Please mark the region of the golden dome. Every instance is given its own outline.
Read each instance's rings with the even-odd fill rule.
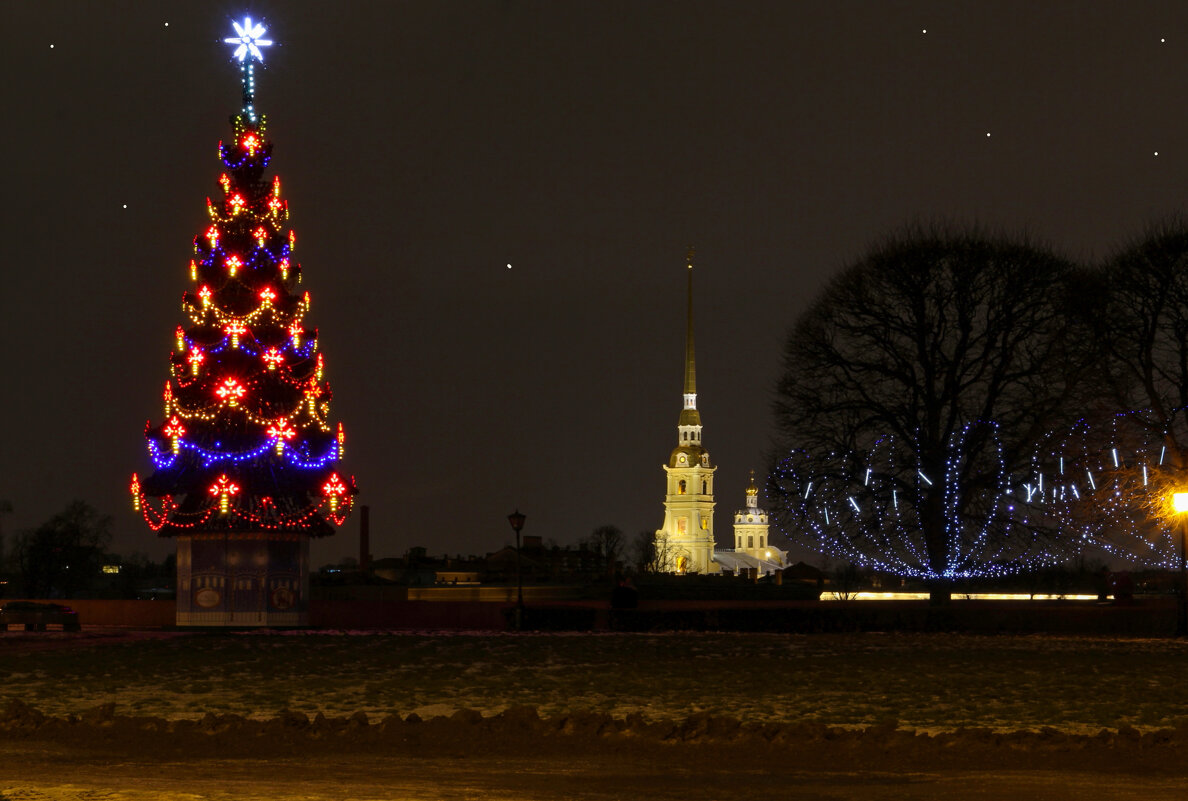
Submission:
[[[693,444],[685,444],[677,447],[671,452],[668,467],[686,467],[697,466],[708,467],[712,466],[709,461],[708,453],[703,447]]]

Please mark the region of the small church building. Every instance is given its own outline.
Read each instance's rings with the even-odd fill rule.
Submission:
[[[735,512],[734,519],[734,550],[715,550],[714,558],[722,570],[741,575],[763,576],[782,570],[787,566],[787,552],[772,545],[769,539],[769,514],[758,506],[758,491],[752,470],[750,482],[746,490],[746,507]]]

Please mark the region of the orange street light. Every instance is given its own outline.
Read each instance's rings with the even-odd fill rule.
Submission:
[[[1172,504],[1175,511],[1180,517],[1181,527],[1180,558],[1180,579],[1176,636],[1188,636],[1188,562],[1186,562],[1186,552],[1188,552],[1188,513],[1188,492],[1177,492],[1172,495]]]

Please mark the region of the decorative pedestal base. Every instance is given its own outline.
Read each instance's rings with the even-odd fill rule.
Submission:
[[[309,588],[309,539],[303,535],[282,535],[271,532],[233,534],[205,533],[177,537],[177,605],[176,622],[178,626],[223,626],[234,627],[306,625]]]

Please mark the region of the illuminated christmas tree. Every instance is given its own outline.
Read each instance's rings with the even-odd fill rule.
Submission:
[[[315,330],[305,328],[311,296],[301,289],[301,268],[293,259],[295,233],[287,227],[288,210],[279,179],[264,176],[273,149],[254,105],[256,63],[263,63],[264,27],[247,18],[231,39],[242,73],[243,109],[232,117],[233,139],[219,144],[221,199],[206,199],[210,223],[194,240],[194,257],[187,268],[191,285],[181,301],[190,324],[177,327],[170,377],[164,388],[164,415],[160,425],[147,424],[145,433],[155,472],[143,479],[132,475],[132,500],[152,529],[178,542],[178,624],[302,623],[307,593],[309,537],[330,536],[349,514],[356,491],[354,479],[339,472],[344,446],[343,427],[328,420],[330,394]]]

